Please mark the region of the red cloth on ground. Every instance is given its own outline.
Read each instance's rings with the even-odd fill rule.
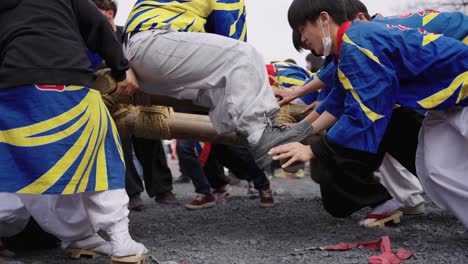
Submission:
[[[352,249],[362,245],[365,249],[372,250],[376,250],[380,249],[382,254],[375,256],[370,256],[368,264],[398,264],[411,257],[414,253],[410,251],[403,249],[399,249],[396,255],[392,250],[390,240],[388,236],[384,236],[377,240],[364,242],[360,242],[353,244],[339,243],[341,244],[327,246],[323,247],[324,250],[331,251],[344,251]]]

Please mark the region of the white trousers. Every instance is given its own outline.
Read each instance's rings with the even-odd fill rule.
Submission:
[[[265,117],[274,119],[279,111],[279,107],[269,83],[263,58],[250,44],[218,35],[206,33],[180,32],[171,29],[140,32],[131,37],[125,48],[125,53],[138,77],[141,89],[147,93],[164,95],[179,99],[193,100],[194,104],[210,108],[210,118],[218,133],[236,131],[247,136],[263,133],[265,126]],[[251,144],[257,141],[248,139]]]
[[[451,211],[463,224],[468,230],[468,107],[462,108],[454,108],[444,111],[429,111],[420,130],[419,140],[416,158],[416,167],[420,180],[425,192],[433,202],[440,207]]]
[[[380,180],[382,184],[388,191],[392,196],[393,198],[399,202],[401,206],[406,207],[415,207],[423,203],[424,199],[421,195],[423,192],[423,188],[420,183],[418,178],[410,172],[395,159],[391,155],[387,153],[384,157],[383,161],[379,169],[381,176]]]
[[[21,232],[26,226],[30,218],[30,215],[24,206],[24,205],[18,195],[11,193],[0,193],[0,237],[8,237],[13,236]]]
[[[118,232],[128,230],[128,208],[127,210],[128,197],[124,189],[118,189],[99,192],[85,193],[69,195],[40,195],[18,194],[26,209],[41,227],[45,231],[55,236],[62,241],[65,247],[74,241],[78,241],[95,234],[100,229],[110,232]]]

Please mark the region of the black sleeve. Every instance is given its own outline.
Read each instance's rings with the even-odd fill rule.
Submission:
[[[129,68],[129,64],[123,53],[122,45],[117,38],[109,22],[105,16],[101,14],[95,5],[90,0],[71,0],[78,24],[81,35],[88,49],[98,54],[105,60],[107,65],[111,68],[113,76],[117,82],[119,82],[125,79],[125,71]]]
[[[0,10],[4,10],[12,8],[16,6],[20,1],[18,0],[2,0],[0,3]]]

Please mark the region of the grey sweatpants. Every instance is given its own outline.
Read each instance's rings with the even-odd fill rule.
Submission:
[[[265,117],[274,119],[279,111],[279,107],[269,84],[266,69],[262,56],[250,44],[229,38],[209,33],[177,32],[171,29],[166,30],[156,30],[139,32],[132,36],[125,47],[125,53],[137,75],[142,90],[147,93],[164,95],[179,99],[193,100],[194,104],[210,108],[210,118],[218,133],[236,131],[248,137],[249,143],[256,143],[265,129]]]

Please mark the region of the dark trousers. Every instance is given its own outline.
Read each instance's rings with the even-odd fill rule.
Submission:
[[[425,116],[413,110],[402,107],[399,107],[393,111],[391,119],[381,144],[382,151],[389,153],[391,155],[401,164],[413,174],[417,176],[415,165],[415,156],[418,143],[418,136]]]
[[[418,136],[422,116],[410,110],[401,108],[395,110],[376,154],[344,148],[334,143],[327,136],[323,136],[311,145],[316,156],[318,168],[318,174],[324,208],[332,215],[336,217],[346,217],[366,206],[375,206],[382,203],[391,198],[388,192],[373,175],[373,172],[379,168],[382,162],[385,152],[389,153],[411,172],[415,173],[415,155],[417,144],[417,134]]]
[[[121,138],[122,146],[126,167],[126,190],[128,195],[131,196],[143,192],[145,186],[147,194],[151,197],[157,196],[164,193],[172,191],[172,174],[167,164],[166,156],[161,140],[152,140],[136,138]],[[137,157],[143,168],[144,187],[142,181],[138,174],[133,162],[132,143]]]
[[[253,182],[255,189],[260,190],[268,189],[270,187],[270,183],[264,171],[257,166],[250,152],[246,146],[240,145],[235,145],[213,144],[212,147],[212,151],[211,155],[216,157],[217,160],[224,166],[234,173],[238,177]]]
[[[204,166],[203,167],[195,150],[195,142],[188,140],[178,140],[177,143],[176,149],[179,161],[179,166],[182,174],[189,176],[195,188],[195,192],[207,195],[212,193],[211,189],[221,187],[229,183],[229,180],[225,176],[223,167],[210,153],[209,157]]]

